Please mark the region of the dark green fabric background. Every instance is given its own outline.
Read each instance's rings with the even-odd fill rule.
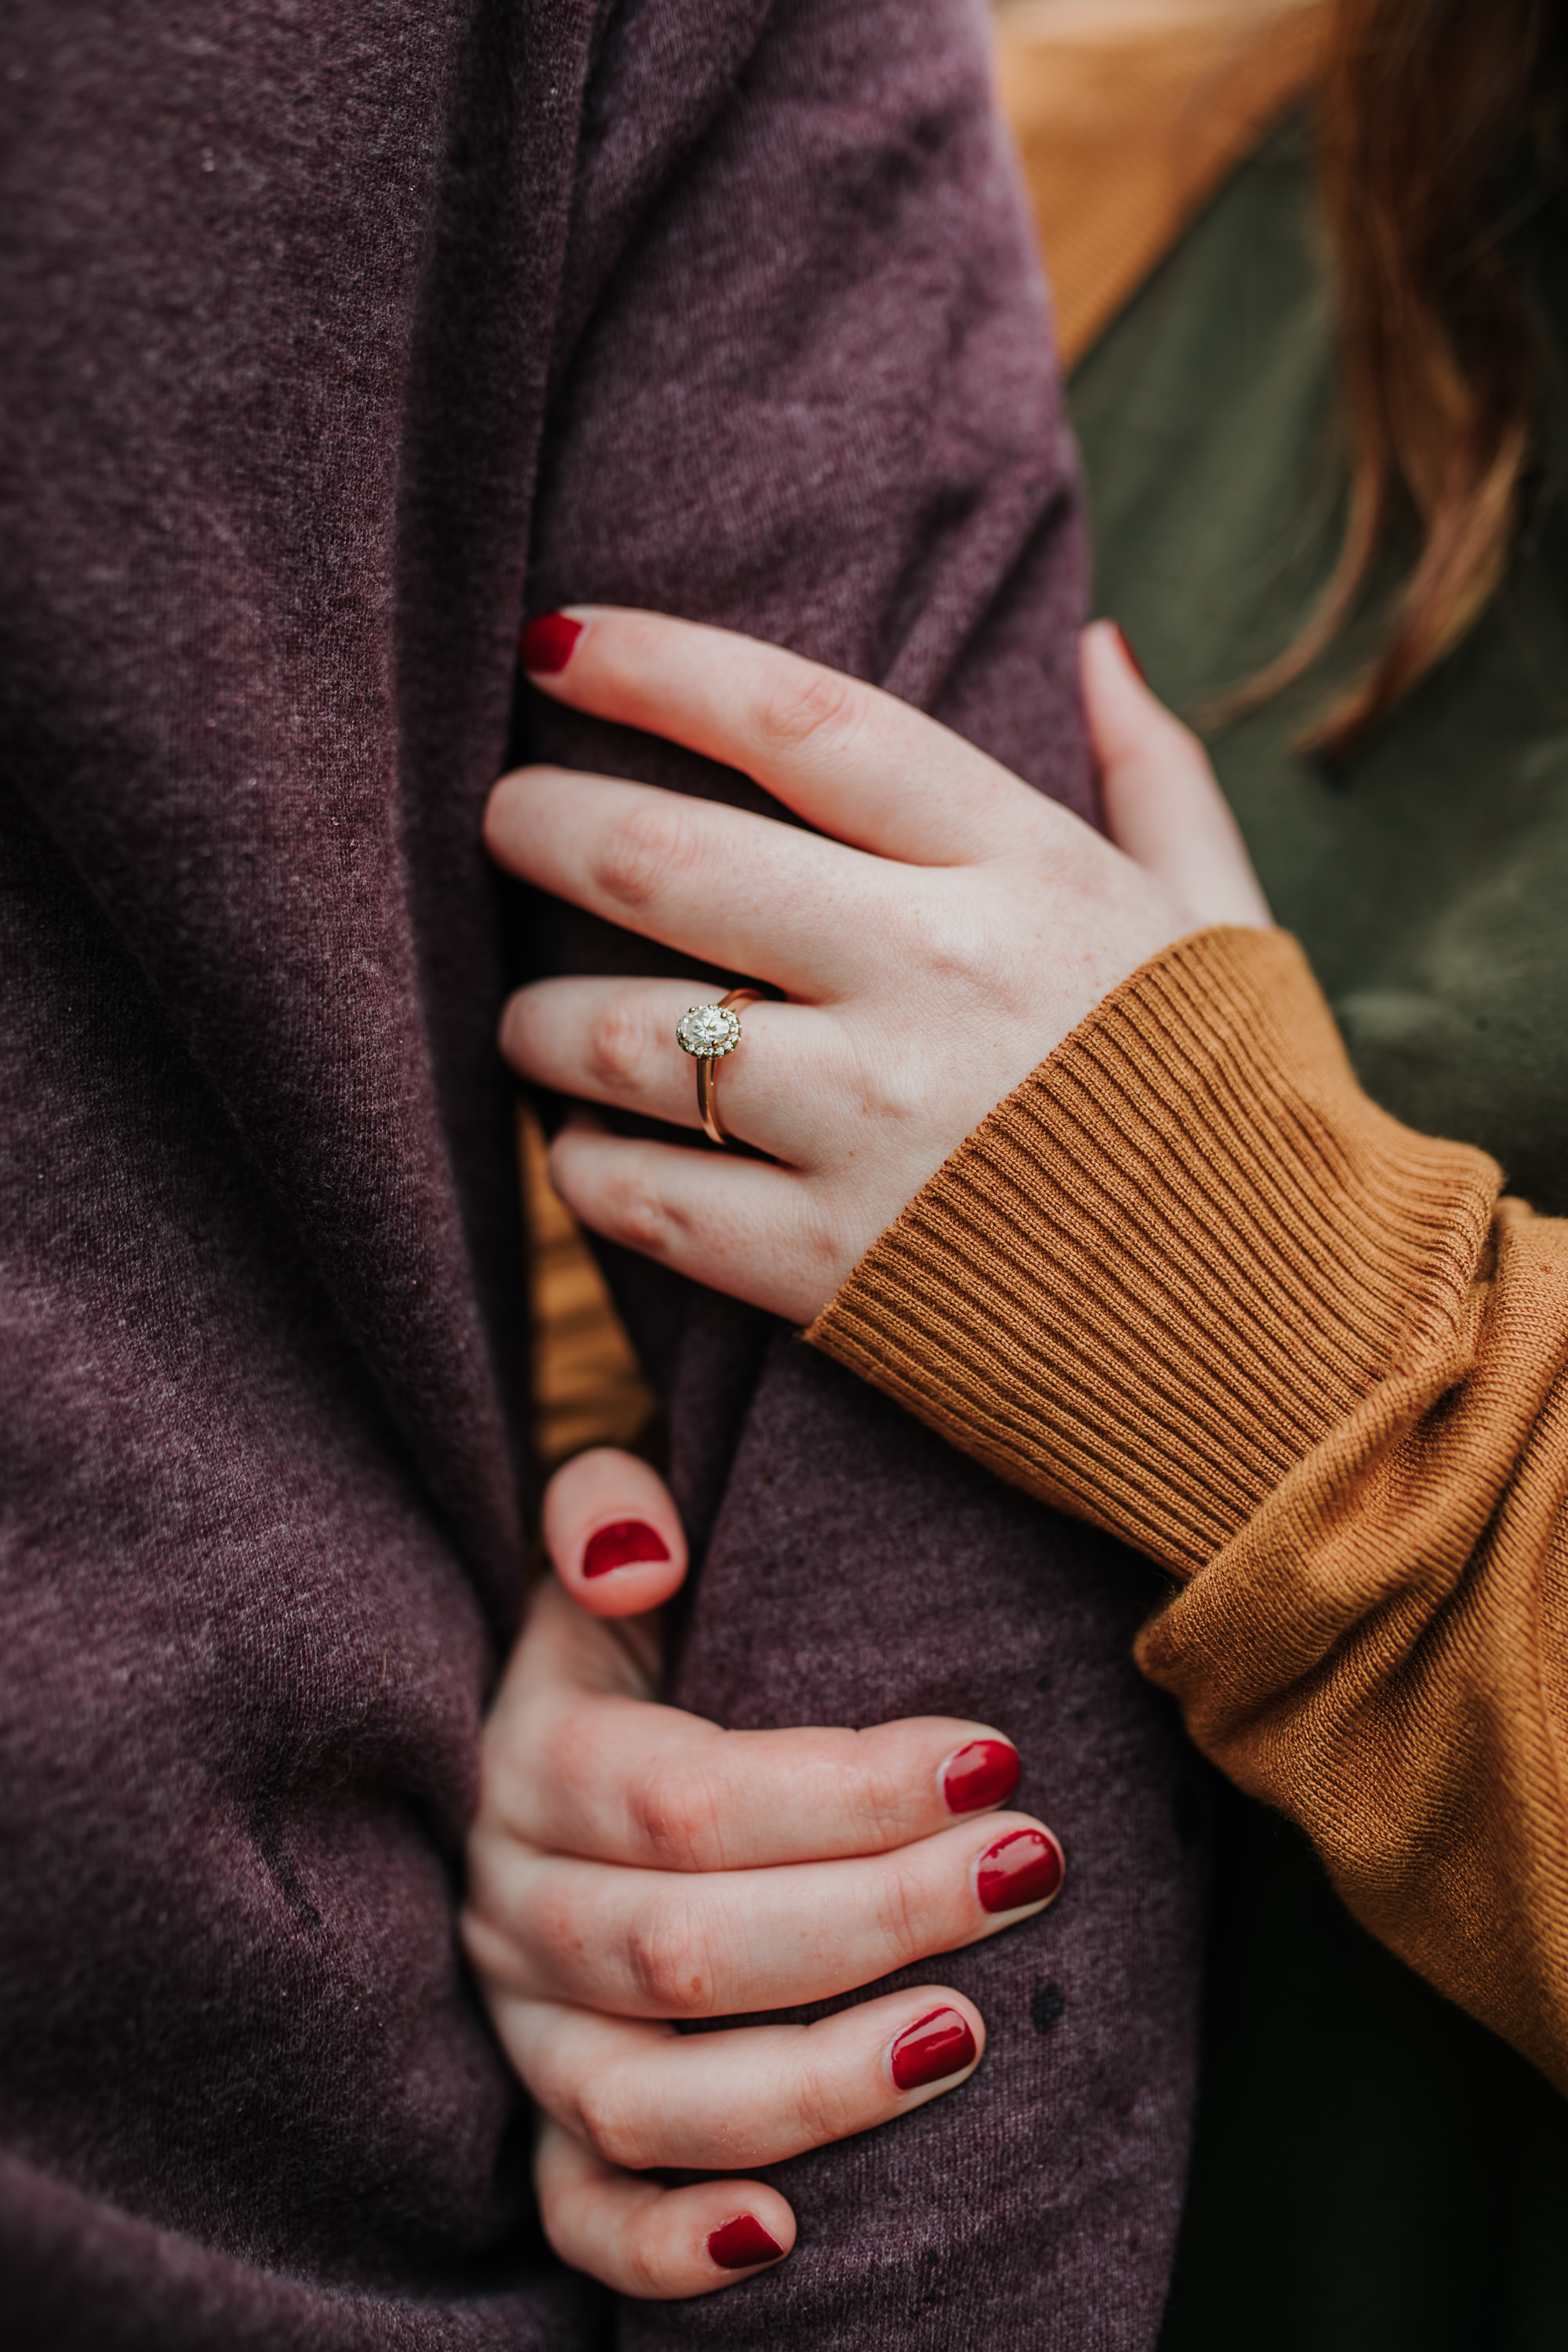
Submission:
[[[1280,1820],[1221,1789],[1204,2095],[1165,2352],[1559,2352],[1568,2347],[1568,2106],[1512,2053],[1402,1969],[1342,1912],[1306,1844]],[[1542,469],[1521,551],[1498,606],[1344,773],[1292,754],[1291,740],[1357,646],[1265,711],[1208,739],[1278,919],[1305,942],[1371,1093],[1411,1124],[1485,1145],[1540,1210],[1568,1213],[1568,538],[1556,487],[1566,404],[1548,359]],[[1313,212],[1309,134],[1297,123],[1247,163],[1079,370],[1072,389],[1097,536],[1097,608],[1120,619],[1160,694],[1188,716],[1287,644],[1331,560],[1342,515],[1335,459],[1329,301]],[[1561,212],[1544,205],[1521,236],[1521,256],[1549,324],[1567,319]]]

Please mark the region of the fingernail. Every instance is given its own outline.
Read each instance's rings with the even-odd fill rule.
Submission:
[[[780,2258],[784,2251],[753,2216],[745,2212],[722,2225],[710,2235],[706,2243],[709,2254],[717,2266],[728,2270],[738,2270]]]
[[[537,675],[556,674],[565,667],[584,625],[560,613],[552,613],[531,619],[521,632],[519,648],[522,667]]]
[[[897,2088],[902,2092],[922,2087],[960,2073],[973,2062],[978,2045],[966,2020],[954,2010],[944,2006],[921,2018],[897,2038],[890,2052],[891,2073]]]
[[[616,1522],[597,1530],[588,1542],[583,1558],[582,1573],[584,1578],[594,1578],[630,1564],[669,1559],[669,1549],[655,1528],[644,1521]]]
[[[986,1912],[994,1915],[1046,1900],[1056,1895],[1063,1881],[1065,1864],[1061,1849],[1050,1833],[1032,1829],[1013,1832],[983,1853],[978,1865],[976,1885],[979,1902]]]
[[[1148,682],[1146,671],[1125,633],[1119,623],[1111,622],[1125,657],[1141,681],[1147,686]]]
[[[1021,1758],[1012,1745],[994,1739],[972,1741],[954,1753],[942,1769],[942,1791],[949,1810],[956,1814],[968,1813],[1005,1802],[1016,1789],[1021,1774]]]

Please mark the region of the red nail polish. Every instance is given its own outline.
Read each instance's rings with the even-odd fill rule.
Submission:
[[[1047,1899],[1056,1894],[1062,1883],[1065,1868],[1063,1853],[1052,1835],[1036,1829],[1013,1832],[982,1854],[977,1872],[977,1893],[982,1907],[993,1915]]]
[[[623,1567],[642,1562],[667,1560],[670,1556],[668,1548],[656,1529],[644,1521],[616,1522],[597,1530],[586,1544],[581,1570],[584,1578],[594,1578]]]
[[[524,669],[539,675],[552,675],[564,668],[583,631],[583,624],[557,612],[532,618],[521,630],[519,644],[520,657]]]
[[[1021,1759],[1011,1744],[987,1739],[969,1743],[953,1754],[943,1769],[942,1784],[944,1800],[950,1811],[960,1815],[1005,1802],[1015,1792],[1021,1776]]]
[[[1128,662],[1142,683],[1148,684],[1147,675],[1140,659],[1120,624],[1114,622],[1110,625],[1114,628],[1123,653]]]
[[[721,2226],[709,2236],[706,2248],[715,2265],[727,2270],[739,2270],[780,2258],[784,2251],[753,2216],[745,2212]]]
[[[894,2082],[899,2091],[908,2091],[927,2085],[960,2073],[973,2063],[976,2054],[976,2042],[969,2024],[958,2011],[945,2006],[927,2014],[903,2032],[893,2043],[889,2060]]]

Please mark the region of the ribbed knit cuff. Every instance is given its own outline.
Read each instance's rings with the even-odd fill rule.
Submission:
[[[1180,941],[1126,981],[956,1151],[856,1268],[805,1336],[1005,1477],[1100,1524],[1182,1574],[1195,1570],[1237,1531],[1280,1480],[1379,1381],[1453,1338],[1487,1243],[1500,1172],[1481,1151],[1414,1134],[1363,1094],[1300,948],[1284,932],[1216,929]]]

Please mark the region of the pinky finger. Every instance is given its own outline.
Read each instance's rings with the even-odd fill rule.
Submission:
[[[647,1140],[621,1139],[575,1122],[562,1129],[551,1150],[552,1184],[580,1222],[602,1236],[791,1322],[808,1324],[831,1297],[860,1253],[816,1234],[807,1210],[809,1188],[800,1174],[766,1163]]]
[[[542,1507],[542,1538],[562,1586],[578,1606],[595,1617],[639,1616],[669,1600],[684,1580],[687,1563],[686,1539],[673,1498],[657,1473],[645,1463],[615,1448],[595,1447],[573,1458],[553,1475],[546,1489]]]
[[[648,2177],[611,2167],[552,2121],[543,2121],[534,2168],[545,2234],[561,2260],[619,2293],[653,2301],[698,2296],[742,2281],[789,2253],[796,2227],[791,2209],[778,2192],[754,2180],[708,2181],[682,2188],[666,2189]]]

